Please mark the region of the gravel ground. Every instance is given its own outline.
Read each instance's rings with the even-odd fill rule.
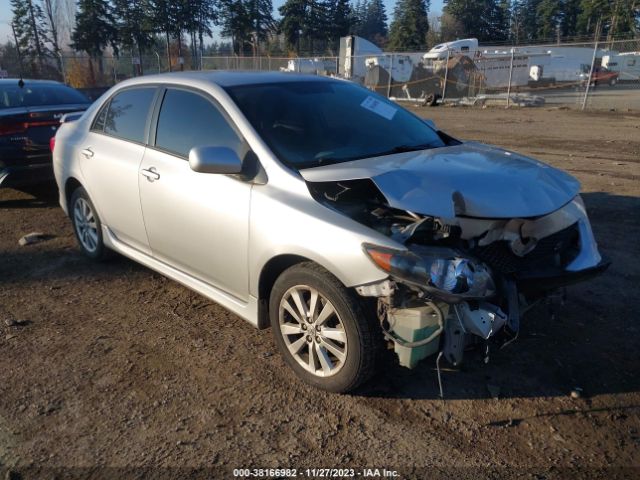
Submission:
[[[233,478],[233,468],[298,468],[298,476],[307,476],[306,468],[354,468],[356,477],[368,473],[364,468],[395,469],[400,478],[497,478],[553,478],[586,477],[631,478],[640,476],[640,372],[638,308],[640,286],[640,115],[615,113],[583,113],[558,109],[485,109],[437,108],[417,110],[453,135],[500,145],[534,156],[569,171],[582,181],[585,199],[602,252],[614,262],[609,271],[593,281],[570,288],[565,306],[536,308],[523,322],[519,340],[504,350],[494,352],[486,366],[479,356],[469,355],[462,371],[444,372],[445,400],[439,400],[433,359],[427,359],[413,372],[390,364],[360,394],[339,396],[310,389],[295,379],[276,352],[270,332],[254,330],[248,323],[175,283],[120,256],[107,264],[94,264],[79,255],[68,219],[56,204],[55,194],[38,191],[36,196],[12,190],[0,190],[0,474],[0,478]],[[34,230],[51,236],[33,245],[20,246],[17,239]],[[570,396],[575,389],[583,389],[578,399]]]

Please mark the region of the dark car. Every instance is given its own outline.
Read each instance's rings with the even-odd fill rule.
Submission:
[[[53,179],[50,139],[54,136],[64,114],[85,110],[91,103],[87,97],[71,87],[52,81],[1,79],[0,84],[0,187],[19,187],[46,182]]]

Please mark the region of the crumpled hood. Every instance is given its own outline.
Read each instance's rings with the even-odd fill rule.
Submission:
[[[342,181],[371,178],[392,207],[438,217],[453,218],[457,215],[488,218],[525,218],[549,214],[571,201],[579,193],[580,185],[575,178],[562,171],[540,162],[515,153],[473,142],[418,152],[410,152],[300,170],[305,181],[314,182]]]

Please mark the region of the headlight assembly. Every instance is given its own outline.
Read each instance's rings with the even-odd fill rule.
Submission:
[[[485,265],[462,254],[452,249],[441,247],[426,247],[412,246],[411,250],[401,251],[370,244],[363,244],[364,250],[377,266],[388,273],[397,280],[411,284],[444,299],[483,298],[491,296],[495,293],[495,286],[489,270]]]

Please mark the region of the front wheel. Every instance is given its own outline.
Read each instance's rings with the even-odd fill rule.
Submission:
[[[103,242],[102,229],[101,222],[94,206],[85,189],[79,186],[73,193],[69,203],[71,219],[80,248],[84,255],[94,260],[103,260],[109,256],[109,252]]]
[[[356,296],[327,271],[313,263],[302,263],[289,268],[277,279],[271,292],[269,308],[271,325],[276,345],[285,361],[304,382],[324,390],[341,393],[353,390],[370,378],[374,370],[379,348],[382,343],[371,317],[367,315]]]

